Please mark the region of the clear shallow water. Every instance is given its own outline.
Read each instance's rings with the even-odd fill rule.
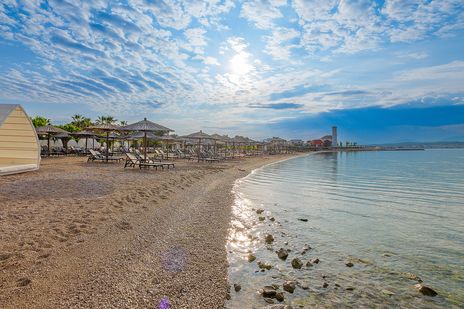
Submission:
[[[398,306],[412,308],[437,307],[460,307],[464,302],[464,150],[429,150],[424,151],[320,153],[281,162],[258,169],[235,185],[236,202],[229,244],[230,282],[243,285],[239,293],[232,292],[232,298],[228,303],[229,308],[260,308],[267,305],[257,290],[265,285],[277,284],[281,286],[285,280],[292,280],[309,285],[307,290],[298,287],[293,294],[285,293],[285,303],[303,307],[386,306]],[[436,290],[440,295],[433,298],[420,295],[414,287],[416,283],[411,274],[419,276],[424,284]],[[321,263],[295,271],[291,266],[291,260],[298,256],[303,262],[318,257]],[[279,260],[275,251],[282,247],[292,250],[286,261]],[[256,262],[261,260],[271,263],[273,267],[270,271],[260,272]],[[275,237],[274,245],[266,245],[263,238],[268,232]],[[258,221],[257,208],[265,209],[266,221]],[[313,248],[302,256],[301,248],[307,243]],[[251,251],[258,259],[251,263],[246,260]],[[345,267],[347,260],[353,262],[354,268]],[[309,222],[302,222],[297,218],[306,218]]]

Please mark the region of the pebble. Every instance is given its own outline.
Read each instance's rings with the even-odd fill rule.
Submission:
[[[348,267],[352,267],[355,265],[351,262],[347,262],[344,264]]]
[[[323,288],[327,288],[328,287],[328,283],[326,282],[324,282],[323,287]]]
[[[304,222],[308,222],[308,219],[304,218],[298,218],[298,220]]]
[[[241,285],[239,284],[234,284],[234,289],[237,293],[238,292],[241,290]]]
[[[265,219],[265,217],[264,216],[260,216],[259,219],[259,221],[264,221]]]
[[[279,300],[277,301],[281,302],[283,301],[285,297],[284,298],[284,293],[282,292],[278,292],[278,294],[277,292],[275,296],[276,300]]]
[[[21,278],[18,280],[18,284],[21,288],[22,287],[29,285],[31,282],[32,281],[28,278]]]
[[[301,269],[301,268],[303,265],[302,261],[298,258],[294,258],[291,263],[293,268],[297,269]]]
[[[354,289],[354,287],[348,287],[344,290],[351,291],[355,290]]]
[[[421,284],[416,284],[415,287],[418,291],[424,295],[433,297],[437,295],[439,294],[436,291],[429,287],[425,286]]]
[[[256,212],[258,214],[262,214],[264,211],[264,209],[257,209]]]
[[[250,262],[250,263],[256,260],[256,256],[252,254],[249,254],[248,257],[248,262]]]
[[[263,297],[275,297],[275,296],[277,293],[273,286],[264,286],[262,293]]]
[[[321,261],[317,258],[316,258],[309,261],[313,264],[317,264]]]
[[[259,269],[260,267],[263,271],[265,269],[270,270],[272,267],[272,265],[266,262],[260,261],[258,261],[258,264],[257,262]]]
[[[391,291],[384,289],[382,291],[383,294],[390,296],[394,295],[395,293]]]
[[[272,244],[270,243],[274,242],[274,238],[271,234],[267,234],[265,238],[265,242],[269,244]]]
[[[294,281],[285,281],[287,282],[283,283],[283,287],[284,291],[286,291],[290,293],[293,293],[296,287],[296,285]]]
[[[282,260],[286,260],[288,256],[288,251],[283,248],[280,248],[277,252],[278,257]]]

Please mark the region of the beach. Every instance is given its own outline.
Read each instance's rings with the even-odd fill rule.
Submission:
[[[229,289],[226,245],[234,197],[231,191],[235,180],[245,176],[258,167],[290,157],[290,155],[252,157],[219,163],[198,163],[193,161],[175,160],[176,169],[153,170],[123,169],[122,164],[87,163],[84,157],[44,158],[38,171],[0,178],[0,308],[144,308],[183,308],[221,308],[228,297]]]

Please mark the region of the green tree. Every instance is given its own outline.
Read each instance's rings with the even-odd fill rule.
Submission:
[[[127,121],[121,120],[120,123],[121,126],[125,126],[129,123]]]
[[[56,127],[57,127],[72,133],[75,132],[80,131],[80,128],[75,125],[72,123],[67,123],[69,124],[60,125],[56,125]]]
[[[113,124],[117,122],[117,118],[116,120],[113,116],[99,116],[96,121],[97,124]]]
[[[71,124],[72,124],[78,128],[81,129],[83,129],[91,125],[92,124],[91,119],[83,116],[79,114],[77,114],[72,117],[72,121]]]
[[[50,124],[50,119],[45,118],[45,117],[40,116],[36,116],[31,119],[34,126],[35,127],[40,127],[45,126]]]

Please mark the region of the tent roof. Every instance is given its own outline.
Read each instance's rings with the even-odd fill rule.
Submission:
[[[195,139],[217,139],[212,136],[205,133],[200,130],[201,131],[197,132],[184,136],[182,136],[182,138]]]
[[[89,136],[89,137],[91,136],[95,136],[95,133],[85,130],[82,130],[77,132],[71,133],[71,135],[84,137]]]
[[[127,131],[135,131],[150,132],[154,132],[158,131],[165,132],[173,131],[173,130],[148,120],[145,117],[144,120],[128,125],[121,127],[120,130]]]
[[[88,127],[87,129],[91,130],[100,131],[117,131],[121,128],[119,126],[111,124],[105,123],[101,123],[103,124],[96,124]]]
[[[38,127],[37,126],[36,131],[38,134],[55,133],[55,134],[62,133],[69,133],[67,131],[57,127],[55,127],[52,125],[45,125],[47,126]]]
[[[10,114],[15,108],[21,106],[17,104],[0,104],[0,127],[2,124]]]

